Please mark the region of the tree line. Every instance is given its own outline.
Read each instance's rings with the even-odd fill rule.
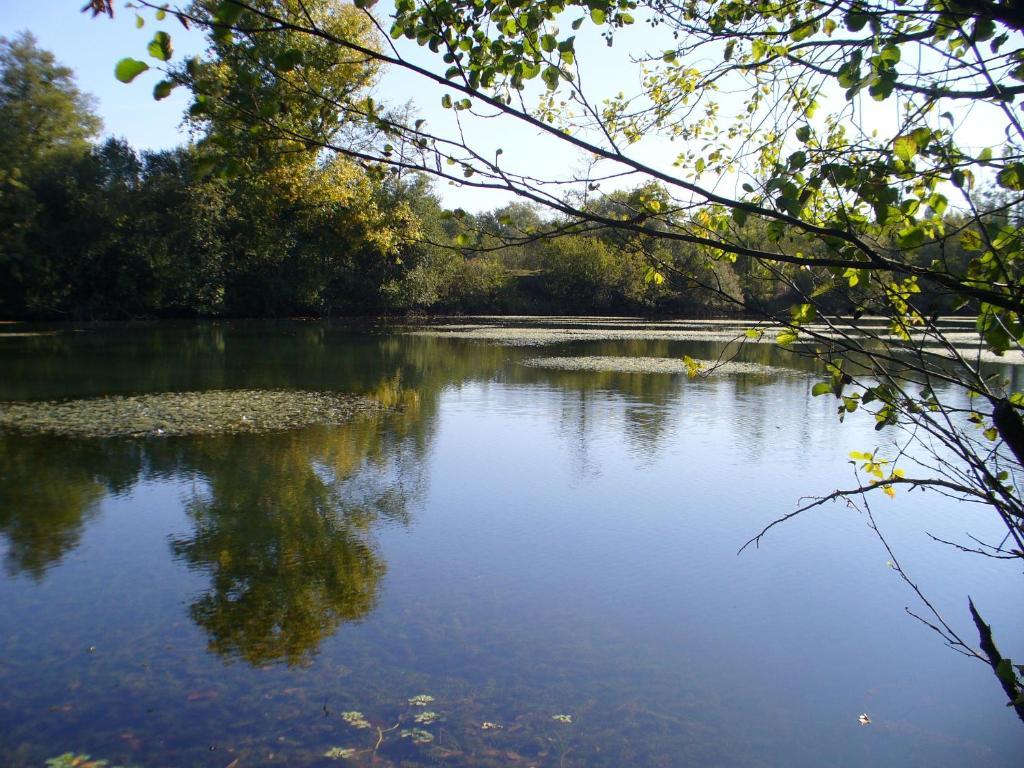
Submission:
[[[0,318],[102,320],[156,317],[239,316],[249,317],[374,315],[417,312],[615,313],[705,316],[735,312],[744,305],[767,308],[793,301],[785,282],[750,258],[708,262],[690,245],[600,226],[563,233],[564,219],[521,201],[479,214],[446,209],[424,173],[391,173],[307,150],[284,160],[280,153],[232,173],[212,173],[204,139],[171,149],[140,152],[118,137],[96,140],[102,126],[90,97],[78,90],[72,72],[26,33],[0,43]],[[658,184],[608,194],[589,205],[596,215],[626,219],[668,195]],[[689,278],[666,283],[651,267],[661,262]],[[765,223],[753,220],[744,224],[754,238]],[[252,135],[251,127],[238,120],[237,131]]]

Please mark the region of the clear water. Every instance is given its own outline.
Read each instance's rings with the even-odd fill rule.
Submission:
[[[402,407],[343,426],[255,436],[82,440],[0,433],[0,765],[33,766],[68,750],[133,766],[394,765],[499,766],[1018,766],[1024,753],[1024,733],[988,669],[956,654],[903,610],[914,602],[863,517],[839,504],[803,516],[774,531],[761,548],[736,555],[742,543],[803,496],[851,484],[847,453],[879,444],[868,420],[836,421],[832,402],[808,396],[815,377],[766,345],[749,349],[746,358],[790,368],[779,375],[735,375],[691,381],[680,375],[551,371],[522,366],[527,356],[587,354],[708,357],[714,344],[656,341],[592,342],[525,348],[319,323],[167,324],[0,338],[0,400],[239,388],[292,388],[374,393]],[[986,513],[934,496],[902,493],[873,507],[902,563],[957,629],[972,638],[966,595],[973,595],[1009,656],[1024,657],[1019,565],[965,556],[926,538],[997,531]],[[372,727],[354,728],[340,716],[355,709]],[[332,747],[360,750],[346,761],[323,756]],[[431,734],[428,744],[400,734],[415,727]],[[419,693],[435,697],[425,708],[407,703]],[[413,722],[425,710],[440,717],[427,725]]]

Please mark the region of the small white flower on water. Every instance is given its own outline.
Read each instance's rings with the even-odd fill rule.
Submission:
[[[866,713],[863,713],[858,716],[858,722],[862,725],[866,725],[871,724],[872,720]]]
[[[504,727],[497,723],[488,721],[484,721],[481,726],[482,730],[500,729]]]
[[[570,724],[573,722],[572,715],[566,714],[554,714],[551,719],[558,722]]]

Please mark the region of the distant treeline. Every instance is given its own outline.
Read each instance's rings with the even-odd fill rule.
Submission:
[[[240,125],[237,150],[250,158],[234,173],[212,173],[203,142],[165,151],[139,153],[122,140],[93,141],[101,126],[88,97],[77,90],[70,72],[26,34],[0,42],[0,318],[88,320],[194,316],[323,316],[404,313],[617,313],[703,316],[785,305],[795,288],[814,284],[812,273],[770,271],[749,258],[707,253],[684,241],[591,225],[575,228],[518,202],[481,215],[445,210],[424,176],[395,174],[304,151],[280,151],[267,158]],[[661,225],[651,211],[667,211],[672,203],[663,189],[651,186],[608,193],[578,204],[606,219],[638,221],[656,229]],[[764,221],[733,222],[750,241],[764,240]],[[704,232],[699,211],[672,228]],[[963,253],[920,253],[920,259],[963,260]],[[793,242],[787,246],[810,253],[824,244]]]

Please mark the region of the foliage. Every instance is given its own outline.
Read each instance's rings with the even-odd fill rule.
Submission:
[[[41,209],[47,205],[42,192],[32,182],[37,175],[53,179],[55,167],[74,165],[89,149],[88,140],[100,129],[100,122],[93,111],[91,100],[77,89],[70,69],[59,64],[51,53],[38,48],[32,35],[24,33],[14,39],[0,38],[0,194],[0,304],[24,309],[19,288],[24,283],[35,284],[51,282],[52,277],[32,261],[31,252],[36,246],[35,235]]]
[[[34,167],[52,157],[64,154],[83,154],[88,148],[88,142],[99,130],[102,124],[94,112],[93,101],[75,86],[72,70],[58,63],[52,53],[39,48],[34,37],[27,31],[12,39],[0,37],[0,143],[6,149],[0,160],[0,170],[16,178],[26,167]]]

